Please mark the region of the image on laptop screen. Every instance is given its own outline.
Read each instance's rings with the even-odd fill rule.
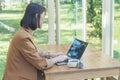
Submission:
[[[84,52],[88,44],[88,43],[81,40],[79,40],[75,38],[70,48],[67,53],[67,56],[73,59],[80,59]]]

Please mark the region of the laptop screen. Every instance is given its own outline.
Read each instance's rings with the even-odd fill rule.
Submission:
[[[84,52],[88,44],[88,43],[81,40],[79,40],[75,38],[70,48],[67,53],[67,56],[73,59],[80,59]]]

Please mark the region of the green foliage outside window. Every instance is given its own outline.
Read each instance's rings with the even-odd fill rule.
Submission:
[[[90,34],[88,35],[92,36],[102,38],[102,0],[88,0],[87,3],[87,23],[91,24],[88,26],[93,29],[92,30],[87,32]]]

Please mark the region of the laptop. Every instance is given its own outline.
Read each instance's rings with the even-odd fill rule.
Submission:
[[[80,40],[76,38],[75,38],[67,53],[66,55],[72,59],[80,59],[82,56],[88,44],[87,42]],[[68,60],[65,60],[61,62],[57,62],[56,65],[63,65],[68,63]]]

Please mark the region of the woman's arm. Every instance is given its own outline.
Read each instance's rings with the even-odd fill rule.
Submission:
[[[49,59],[52,58],[65,54],[61,52],[51,53],[53,52],[39,52],[39,55],[45,57]]]

